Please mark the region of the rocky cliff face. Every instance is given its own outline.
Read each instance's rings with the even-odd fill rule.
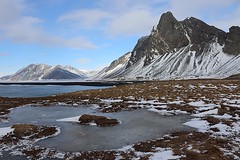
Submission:
[[[224,52],[234,55],[239,55],[240,53],[240,27],[236,26],[234,26],[229,29],[229,33],[226,34],[225,45],[225,47],[223,49]]]
[[[197,19],[192,17],[184,20],[185,21],[177,21],[175,17],[173,16],[171,12],[167,12],[162,15],[158,24],[157,28],[153,28],[151,35],[146,38],[140,43],[136,45],[132,52],[133,52],[128,67],[140,60],[143,56],[147,56],[144,63],[144,66],[149,65],[152,61],[156,55],[161,55],[165,53],[171,53],[176,51],[176,50],[189,45],[189,50],[195,51],[198,53],[202,52],[206,44],[217,41],[221,44],[223,44],[225,36],[225,32],[212,26],[210,26],[203,22]]]
[[[231,27],[229,32],[227,33],[213,26],[211,26],[198,19],[191,17],[179,22],[170,11],[162,15],[157,26],[153,28],[150,35],[139,39],[131,54],[126,66],[119,68],[117,73],[111,72],[110,76],[106,71],[104,77],[112,78],[121,77],[135,79],[138,77],[156,79],[187,78],[188,77],[222,77],[239,72],[240,64],[239,58],[240,50],[240,27]],[[114,70],[112,66],[110,70]],[[230,69],[234,67],[234,71]],[[108,68],[104,70],[110,69]]]

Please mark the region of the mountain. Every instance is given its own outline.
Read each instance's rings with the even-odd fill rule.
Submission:
[[[127,53],[111,63],[110,66],[106,67],[94,76],[95,79],[99,77],[104,78],[109,78],[117,76],[123,74],[125,70],[122,68],[126,68],[126,66],[127,66],[130,59],[131,53],[132,52],[129,52]]]
[[[223,31],[213,26],[211,26],[196,18],[187,18],[182,21],[178,21],[171,12],[165,12],[161,17],[158,25],[153,27],[150,35],[140,38],[133,50],[113,62],[110,66],[103,69],[95,78],[100,79],[164,79],[187,78],[205,78],[209,77],[214,78],[223,78],[240,73],[240,27],[236,26],[231,27],[228,32]]]
[[[79,70],[82,72],[89,78],[92,79],[90,78],[96,75],[96,74],[100,72],[100,70]]]
[[[77,69],[70,66],[64,66],[56,65],[58,66],[53,66],[42,64],[31,64],[26,67],[16,72],[15,74],[2,77],[0,80],[11,81],[22,81],[41,80],[48,80],[53,79],[57,80],[62,79],[85,79],[86,77],[86,75],[84,73]]]

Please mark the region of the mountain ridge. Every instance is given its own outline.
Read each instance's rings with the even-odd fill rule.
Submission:
[[[57,66],[52,66],[44,64],[31,64],[19,70],[14,74],[5,76],[0,78],[0,80],[5,81],[27,81],[46,80],[53,80],[72,79],[83,79],[87,78],[87,75],[83,72],[73,67],[68,65],[67,66],[55,65]]]
[[[128,62],[123,64],[121,68],[116,69],[117,71],[110,74],[106,71],[110,68],[105,68],[97,78],[102,79],[106,78],[111,79],[174,79],[206,77],[213,78],[224,78],[240,72],[240,27],[236,26],[231,27],[228,32],[226,32],[213,26],[211,26],[200,20],[193,17],[187,18],[182,21],[178,21],[171,12],[167,12],[162,14],[162,15],[157,26],[153,28],[150,35],[140,38],[130,54]]]

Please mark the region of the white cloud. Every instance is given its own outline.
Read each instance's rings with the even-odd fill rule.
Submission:
[[[3,33],[0,35],[0,39],[8,39],[17,43],[31,43],[43,45],[54,46],[73,48],[82,49],[89,49],[96,48],[96,46],[89,41],[81,37],[68,38],[68,39],[65,38],[57,35],[53,35],[47,32],[42,28],[39,26],[44,22],[40,19],[35,17],[29,16],[25,16],[23,13],[30,8],[26,3],[24,0],[1,0],[0,3],[0,33]]]
[[[139,36],[150,32],[152,27],[157,24],[160,14],[161,6],[157,9],[153,7],[156,3],[162,2],[162,0],[154,0],[150,1],[142,0],[131,0],[133,1],[125,0],[100,0],[98,4],[97,8],[76,10],[66,13],[62,15],[58,18],[58,22],[62,23],[71,24],[75,29],[77,25],[80,28],[88,30],[91,29],[95,29],[103,31],[107,35],[111,37],[116,36],[128,36],[135,35]]]
[[[3,23],[1,22],[7,23],[11,23],[11,21],[19,18],[22,11],[27,7],[23,2],[23,0],[1,0],[0,3],[0,22]]]
[[[77,59],[77,63],[82,64],[80,65],[85,64],[86,64],[92,61],[89,59],[82,58],[78,60]]]
[[[193,16],[197,17],[206,16],[206,15],[210,16],[221,15],[221,9],[225,8],[238,1],[239,0],[201,0],[197,1],[189,0],[180,0],[182,1],[176,0],[171,0],[170,3],[170,10],[175,14],[177,18],[182,19],[187,18],[185,17]],[[207,17],[209,18],[211,17]]]
[[[229,15],[228,15],[219,20],[215,21],[213,21],[213,25],[218,26],[222,26],[220,27],[226,31],[228,31],[228,29],[232,26],[240,26],[240,3],[239,6],[234,13],[235,14]]]
[[[236,6],[240,6],[240,1],[238,0],[202,0],[198,1],[188,0],[180,0],[182,1],[176,0],[171,0],[169,9],[173,12],[177,19],[182,20],[186,18],[191,16],[194,17],[201,19],[211,25],[215,25],[215,26],[224,30],[227,31],[230,26],[235,25],[239,25],[240,23],[239,18],[240,16],[235,9]]]
[[[58,20],[58,22],[73,22],[71,23],[78,26],[76,27],[83,28],[89,28],[87,29],[93,28],[97,28],[97,25],[103,21],[112,18],[111,14],[108,13],[108,12],[100,10],[101,9],[81,9],[79,10],[75,10],[68,13],[59,17]]]
[[[106,26],[105,31],[108,35],[112,36],[127,35],[144,35],[150,32],[153,25],[157,24],[158,19],[159,17],[155,15],[152,14],[150,10],[146,9],[136,9],[125,13],[117,15],[117,18],[114,19]]]
[[[164,12],[168,10],[173,12],[177,19],[181,20],[191,16],[202,19],[208,23],[215,25],[225,30],[232,25],[239,25],[240,9],[236,11],[232,10],[230,14],[225,9],[234,4],[240,5],[240,0],[201,0],[199,1],[189,0],[123,0],[101,0],[92,2],[95,6],[93,8],[73,10],[59,16],[57,20],[62,26],[67,26],[67,36],[70,32],[74,33],[80,30],[92,31],[96,32],[101,31],[110,37],[129,36],[141,36],[147,34],[151,31],[153,25],[157,25],[160,15]],[[19,43],[32,43],[53,46],[57,46],[75,48],[98,48],[88,40],[82,37],[64,38],[63,36],[51,34],[43,29],[41,25],[45,23],[43,20],[36,17],[27,16],[26,12],[32,8],[26,2],[26,0],[0,0],[0,39],[4,38]],[[232,12],[236,12],[233,17]],[[223,9],[226,13],[222,13]],[[66,31],[66,29],[60,28]]]

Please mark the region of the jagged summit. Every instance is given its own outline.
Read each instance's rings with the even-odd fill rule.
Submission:
[[[165,14],[164,12],[160,18],[159,22],[157,26],[158,31],[165,31],[163,30],[167,31],[166,30],[168,31],[170,29],[170,30],[175,27],[173,26],[177,23],[178,23],[177,19],[175,18],[171,12],[166,12]],[[168,26],[169,28],[167,28]]]
[[[198,19],[193,17],[187,18],[182,21],[178,21],[171,12],[166,12],[161,16],[157,27],[153,27],[150,35],[140,38],[130,54],[128,62],[123,64],[121,69],[118,64],[117,72],[114,72],[115,68],[111,66],[111,75],[106,72],[108,68],[102,71],[100,78],[107,78],[134,79],[138,79],[139,77],[147,79],[164,79],[198,77],[225,77],[234,74],[240,73],[240,28],[236,26],[230,28],[229,32],[227,33]]]

